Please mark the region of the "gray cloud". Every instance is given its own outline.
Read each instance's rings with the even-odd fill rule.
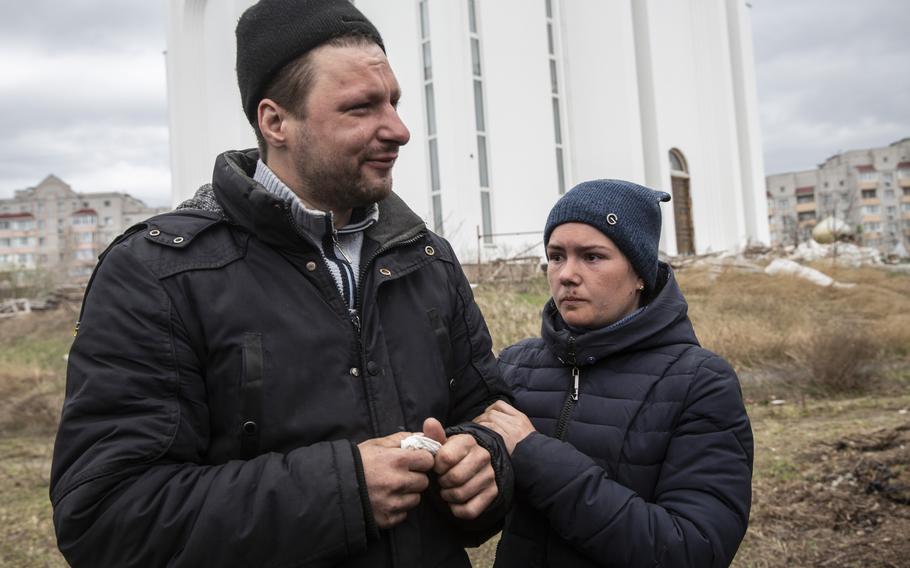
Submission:
[[[157,44],[159,51],[164,49],[164,30],[165,2],[157,0],[31,0],[17,9],[6,9],[0,21],[0,42],[28,48],[37,48],[48,51],[107,51],[144,50]]]
[[[168,204],[170,187],[164,50],[165,46],[164,2],[143,0],[82,0],[63,2],[40,0],[29,3],[28,9],[7,12],[0,21],[0,73],[5,79],[0,85],[0,122],[5,130],[0,142],[0,197],[10,197],[14,190],[35,185],[52,172],[80,192],[126,191],[153,205]]]
[[[798,0],[754,0],[752,13],[759,101],[764,141],[766,172],[773,173],[811,168],[838,151],[883,146],[910,135],[910,107],[906,95],[910,90],[910,75],[906,71],[910,55],[910,3],[889,0]]]

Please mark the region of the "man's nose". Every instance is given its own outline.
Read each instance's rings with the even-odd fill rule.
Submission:
[[[410,134],[409,130],[403,122],[394,106],[390,105],[386,114],[382,128],[379,131],[379,136],[384,142],[393,143],[399,146],[406,145],[410,138]]]

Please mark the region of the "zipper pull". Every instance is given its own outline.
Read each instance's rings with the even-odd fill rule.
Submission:
[[[356,310],[351,309],[353,310],[349,310],[351,320],[358,334],[361,332],[361,324],[359,316]]]
[[[577,366],[573,366],[572,370],[572,374],[574,382],[572,397],[574,401],[578,401],[579,389],[579,384],[580,372]]]

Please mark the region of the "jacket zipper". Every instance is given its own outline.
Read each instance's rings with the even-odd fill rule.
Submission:
[[[569,387],[563,407],[559,417],[555,433],[555,437],[561,441],[565,441],[567,434],[569,419],[578,401],[579,393],[580,371],[576,363],[575,348],[575,338],[570,335],[569,342],[569,351],[568,364],[572,365],[571,370],[572,383]]]

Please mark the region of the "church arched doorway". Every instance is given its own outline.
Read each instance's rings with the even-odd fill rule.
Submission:
[[[690,190],[690,178],[685,158],[679,150],[674,148],[669,151],[669,155],[671,175],[672,199],[676,231],[677,254],[684,255],[695,254],[694,228]]]

